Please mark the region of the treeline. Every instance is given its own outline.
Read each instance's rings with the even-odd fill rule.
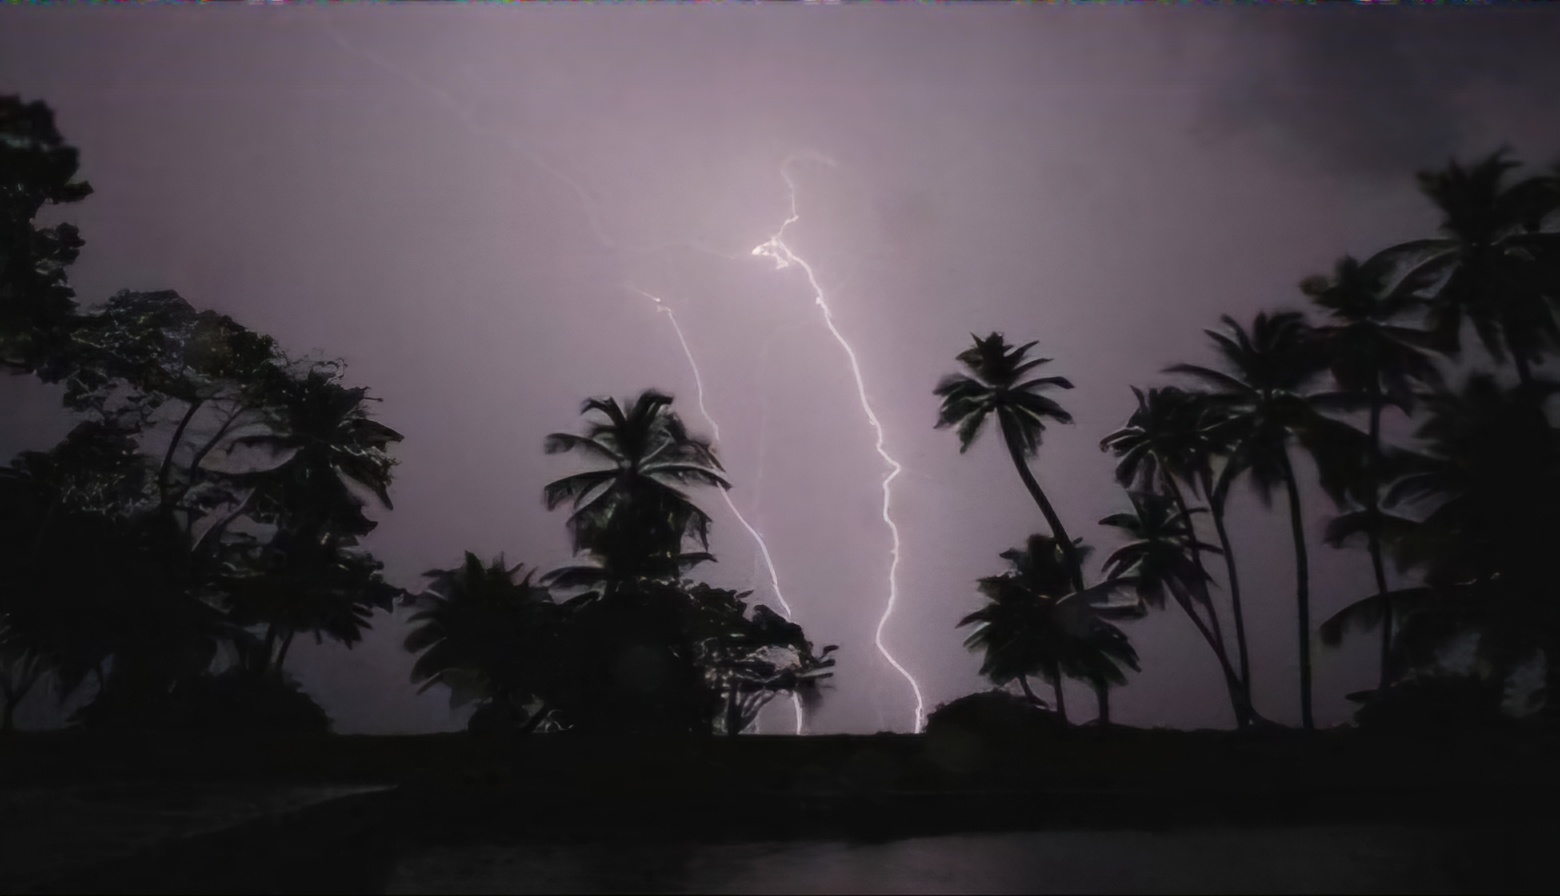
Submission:
[[[273,339],[167,291],[121,292],[96,307],[80,307],[66,277],[84,242],[72,224],[38,225],[43,208],[78,202],[92,193],[45,105],[0,96],[0,366],[63,387],[65,407],[78,423],[54,449],[21,453],[0,474],[0,726],[10,731],[17,706],[47,681],[58,699],[90,698],[71,720],[85,727],[187,730],[327,730],[328,718],[284,672],[289,651],[299,634],[352,647],[379,613],[401,602],[416,608],[406,648],[418,654],[413,680],[450,687],[455,702],[477,701],[473,728],[739,733],[777,693],[816,697],[833,664],[831,646],[815,651],[800,628],[738,593],[691,581],[685,572],[712,556],[682,549],[689,538],[707,544],[709,519],[681,489],[689,484],[728,488],[711,445],[690,436],[664,396],[648,391],[624,410],[613,399],[586,402],[586,410],[600,415],[582,435],[554,434],[545,448],[578,452],[609,465],[547,486],[548,506],[573,502],[570,524],[582,563],[541,576],[467,556],[461,566],[429,572],[429,587],[415,595],[384,581],[382,563],[360,546],[375,524],[364,512],[369,501],[391,509],[392,445],[403,437],[372,418],[369,392],[346,384],[342,362],[289,356]]]
[[[1440,235],[1388,247],[1362,261],[1349,257],[1299,285],[1309,308],[1261,311],[1246,325],[1228,316],[1208,332],[1216,363],[1169,366],[1186,384],[1133,388],[1137,407],[1100,445],[1118,459],[1116,475],[1130,509],[1099,521],[1127,537],[1090,583],[1083,540],[1071,538],[1029,467],[1048,423],[1071,423],[1071,416],[1047,391],[1072,388],[1066,378],[1032,375],[1046,361],[992,333],[957,357],[969,373],[947,376],[934,391],[943,400],[937,427],[955,427],[964,450],[992,419],[1050,531],[1003,555],[1010,569],[978,583],[987,603],[960,623],[974,628],[966,644],[984,655],[983,673],[1000,686],[1017,681],[1032,704],[1031,676],[1053,685],[1056,712],[1066,719],[1061,680],[1075,678],[1094,687],[1107,723],[1109,690],[1138,668],[1137,656],[1116,621],[1172,604],[1190,619],[1217,663],[1239,726],[1266,721],[1252,702],[1252,645],[1248,640],[1237,550],[1250,531],[1231,533],[1226,518],[1233,489],[1246,483],[1269,509],[1283,493],[1274,534],[1293,546],[1301,724],[1313,728],[1313,639],[1336,645],[1349,631],[1373,631],[1379,653],[1378,687],[1349,696],[1362,704],[1357,718],[1440,724],[1489,723],[1507,718],[1519,668],[1540,662],[1545,680],[1515,712],[1552,717],[1560,668],[1560,606],[1548,553],[1560,540],[1560,436],[1550,416],[1559,383],[1540,374],[1560,346],[1560,168],[1523,177],[1503,150],[1476,163],[1418,175],[1419,187],[1441,215]],[[1320,624],[1311,613],[1311,556],[1296,460],[1308,458],[1333,509],[1323,541],[1369,552],[1375,587]],[[1451,646],[1471,641],[1476,647],[1472,672],[1450,671],[1442,661]],[[1383,417],[1404,414],[1415,426],[1411,440],[1397,445],[1384,437]],[[1393,587],[1386,572],[1390,563],[1412,586]]]
[[[548,508],[566,507],[578,562],[549,572],[468,555],[413,594],[384,580],[382,563],[362,547],[371,502],[389,510],[397,432],[374,420],[368,390],[346,384],[342,362],[290,355],[271,338],[165,291],[122,292],[93,307],[79,306],[66,276],[83,243],[73,225],[40,226],[40,212],[90,195],[46,105],[0,98],[0,367],[59,386],[76,426],[52,450],[23,452],[0,472],[0,720],[10,730],[16,706],[47,682],[57,697],[87,700],[72,722],[102,728],[326,730],[329,720],[284,671],[297,636],[355,645],[378,612],[409,605],[415,684],[447,687],[478,730],[739,734],[778,695],[812,706],[832,672],[834,646],[816,649],[799,627],[742,594],[696,581],[712,524],[691,490],[730,487],[712,445],[689,433],[663,393],[585,401],[583,429],[545,437],[545,451],[578,456],[590,465],[545,487]],[[1294,548],[1299,720],[1312,728],[1313,643],[1369,630],[1380,656],[1377,688],[1359,695],[1362,721],[1416,712],[1441,724],[1501,720],[1518,668],[1541,662],[1546,679],[1524,708],[1552,715],[1559,627],[1546,559],[1560,531],[1560,436],[1548,413],[1557,385],[1540,373],[1560,346],[1560,173],[1515,176],[1504,153],[1418,177],[1443,218],[1440,236],[1393,246],[1300,284],[1309,309],[1268,311],[1209,330],[1215,362],[1168,367],[1184,383],[1135,388],[1136,409],[1100,446],[1115,455],[1125,509],[1099,522],[1126,540],[1098,565],[1055,510],[1032,467],[1048,425],[1072,421],[1055,394],[1073,385],[998,333],[976,339],[936,388],[939,428],[954,428],[964,451],[992,422],[1048,530],[1001,554],[1007,566],[977,583],[986,603],[960,621],[988,679],[1066,722],[1065,678],[1090,684],[1108,724],[1110,691],[1140,667],[1127,623],[1170,605],[1190,619],[1218,668],[1238,726],[1259,725],[1238,556],[1253,527],[1232,533],[1227,514],[1237,487],[1282,513],[1271,532]],[[1313,618],[1302,470],[1313,468],[1333,510],[1324,542],[1367,551],[1375,585],[1325,621]],[[1451,643],[1476,643],[1474,671],[1448,675],[1440,662]],[[1385,438],[1387,416],[1407,415],[1415,434],[1401,445]]]

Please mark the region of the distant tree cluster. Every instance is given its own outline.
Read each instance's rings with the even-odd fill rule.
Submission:
[[[1071,422],[1070,415],[1043,391],[1072,385],[1062,377],[1028,377],[1045,359],[1025,360],[1034,342],[1014,348],[994,333],[957,357],[970,373],[946,377],[934,391],[943,400],[937,427],[955,427],[966,450],[991,417],[1052,534],[1031,536],[1025,549],[1005,552],[1009,572],[979,581],[988,603],[959,624],[975,628],[967,643],[986,657],[981,671],[998,685],[1017,682],[1035,704],[1027,679],[1034,675],[1055,686],[1056,710],[1066,719],[1060,681],[1069,676],[1094,685],[1108,723],[1107,689],[1137,667],[1136,654],[1108,620],[1173,602],[1193,623],[1218,663],[1239,726],[1263,722],[1252,703],[1252,675],[1239,568],[1225,513],[1234,484],[1248,481],[1266,507],[1282,488],[1295,560],[1300,720],[1313,728],[1313,637],[1334,645],[1353,627],[1377,630],[1380,651],[1378,688],[1357,694],[1360,720],[1500,720],[1518,668],[1538,662],[1546,677],[1525,708],[1555,714],[1560,673],[1560,610],[1547,553],[1560,539],[1560,435],[1552,416],[1559,384],[1540,373],[1560,346],[1560,168],[1513,179],[1517,164],[1500,151],[1474,165],[1418,175],[1420,188],[1442,214],[1441,235],[1390,247],[1362,261],[1345,256],[1331,274],[1307,278],[1299,287],[1322,320],[1295,309],[1258,313],[1248,328],[1227,316],[1211,331],[1218,365],[1177,364],[1167,369],[1196,385],[1133,389],[1138,404],[1126,423],[1100,444],[1118,458],[1117,477],[1132,509],[1103,519],[1130,539],[1107,559],[1096,584],[1084,581],[1082,541],[1071,539],[1028,466],[1047,422]],[[1318,625],[1312,620],[1308,551],[1295,458],[1308,456],[1336,510],[1324,537],[1331,546],[1364,545],[1371,560],[1376,589]],[[1470,674],[1449,675],[1441,662],[1450,644],[1474,642],[1477,662]],[[1400,414],[1419,422],[1408,444],[1390,444],[1383,435],[1383,415]],[[1386,572],[1389,557],[1410,585],[1393,587]],[[1222,558],[1224,598],[1216,598],[1215,558]],[[1215,545],[1199,529],[1199,520],[1211,522]],[[1472,334],[1479,350],[1461,351]]]
[[[595,415],[584,434],[554,433],[545,440],[548,453],[574,452],[602,465],[552,482],[544,491],[549,508],[571,504],[568,526],[585,561],[535,577],[522,566],[506,568],[501,558],[486,566],[469,552],[462,567],[432,571],[405,647],[419,654],[413,677],[428,686],[445,683],[456,702],[478,701],[471,727],[486,730],[562,729],[590,733],[737,734],[751,727],[762,707],[779,694],[792,693],[814,704],[833,664],[833,645],[815,651],[800,627],[763,606],[748,606],[749,592],[737,593],[684,578],[686,570],[714,559],[707,551],[684,552],[689,540],[707,548],[710,519],[683,490],[688,486],[730,487],[710,444],[689,434],[665,395],[649,390],[625,406],[610,398],[585,401],[583,412]]]
[[[417,655],[413,681],[450,687],[455,702],[477,701],[473,729],[739,733],[777,693],[795,693],[814,701],[833,664],[833,646],[816,651],[798,626],[732,592],[682,578],[683,572],[713,556],[682,551],[688,537],[707,545],[710,519],[681,489],[689,484],[728,487],[710,444],[690,436],[665,395],[647,391],[625,410],[612,399],[588,401],[584,410],[601,415],[583,435],[550,435],[546,450],[581,453],[608,465],[548,485],[547,506],[573,503],[569,526],[585,562],[541,576],[467,555],[462,566],[429,572],[430,586],[413,596],[383,580],[381,563],[359,545],[376,524],[363,513],[369,499],[391,509],[392,447],[402,436],[371,418],[368,391],[343,384],[343,363],[289,357],[273,339],[212,311],[198,311],[173,291],[121,292],[95,308],[79,307],[65,275],[83,243],[73,225],[38,226],[44,207],[77,202],[92,193],[45,105],[0,96],[0,367],[64,386],[64,405],[78,423],[53,450],[24,452],[0,471],[0,722],[9,731],[18,705],[46,681],[62,701],[79,693],[91,698],[73,720],[90,728],[183,730],[326,730],[330,720],[283,672],[290,649],[299,633],[351,646],[398,597],[416,609],[406,647]]]
[[[289,649],[299,633],[351,645],[361,638],[374,610],[388,608],[400,591],[383,580],[380,563],[358,545],[375,524],[363,513],[367,494],[387,507],[393,461],[387,449],[402,436],[370,418],[368,392],[342,383],[342,364],[287,356],[273,339],[212,311],[198,311],[173,291],[121,292],[95,308],[78,306],[65,274],[83,242],[69,223],[40,228],[36,220],[43,207],[80,201],[92,188],[76,178],[77,152],[63,143],[46,105],[0,96],[0,366],[64,386],[64,404],[77,422],[64,441],[48,451],[25,451],[0,471],[0,686],[4,729],[12,728],[16,706],[46,680],[63,701],[91,682],[91,700],[75,717],[83,725],[117,728],[327,727],[327,717],[282,674]]]

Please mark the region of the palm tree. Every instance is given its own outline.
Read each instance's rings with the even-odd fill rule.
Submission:
[[[943,377],[933,392],[942,399],[936,428],[957,427],[962,453],[968,450],[994,413],[1010,456],[1024,484],[1039,507],[1065,559],[1074,592],[1083,590],[1082,564],[1075,547],[1062,522],[1028,466],[1028,458],[1035,456],[1048,421],[1072,423],[1072,416],[1055,401],[1039,393],[1051,387],[1073,388],[1067,379],[1057,376],[1024,379],[1025,375],[1051,359],[1024,360],[1037,341],[1012,348],[998,332],[983,339],[972,336],[976,344],[956,357],[974,375],[953,374]]]
[[[544,496],[548,510],[570,500],[574,508],[568,522],[577,550],[591,550],[618,581],[641,576],[676,579],[683,568],[709,558],[708,554],[683,554],[682,540],[691,535],[707,548],[710,519],[679,487],[698,484],[731,488],[709,443],[690,436],[679,417],[670,408],[672,397],[649,389],[641,394],[626,413],[614,398],[595,398],[585,401],[581,414],[595,413],[606,419],[592,421],[584,435],[553,433],[546,438],[546,453],[576,451],[607,463],[605,467],[563,477],[545,486]]]
[[[1244,685],[1231,663],[1217,629],[1196,611],[1200,604],[1213,616],[1212,606],[1207,602],[1207,591],[1211,578],[1197,559],[1202,552],[1221,554],[1220,548],[1197,540],[1191,514],[1181,511],[1173,499],[1159,492],[1135,491],[1127,493],[1133,510],[1109,515],[1100,524],[1121,529],[1130,540],[1106,558],[1105,569],[1108,581],[1132,590],[1141,601],[1156,608],[1163,606],[1167,595],[1185,612],[1218,659],[1238,723],[1243,727],[1250,724],[1252,715]],[[1205,512],[1204,508],[1196,508],[1192,513]]]
[[[1223,664],[1229,660],[1219,616],[1210,596],[1211,577],[1205,571],[1200,544],[1196,539],[1192,513],[1180,484],[1184,483],[1196,494],[1200,489],[1210,502],[1213,521],[1225,560],[1236,639],[1239,695],[1235,702],[1237,724],[1244,727],[1251,722],[1250,670],[1238,573],[1224,520],[1225,502],[1215,499],[1212,459],[1219,446],[1213,436],[1222,420],[1218,407],[1201,395],[1175,387],[1154,388],[1145,393],[1133,387],[1138,405],[1125,426],[1102,439],[1101,448],[1117,456],[1116,481],[1129,490],[1140,486],[1148,492],[1169,495],[1181,520],[1185,520],[1185,546],[1196,575],[1185,578],[1195,599],[1207,611],[1210,643]],[[1125,518],[1113,518],[1119,521],[1110,525],[1126,524]]]
[[[1390,404],[1409,414],[1413,408],[1415,383],[1438,389],[1442,380],[1425,331],[1393,323],[1422,304],[1415,294],[1424,284],[1417,278],[1393,278],[1400,254],[1388,250],[1362,263],[1347,255],[1337,263],[1333,276],[1308,278],[1300,288],[1331,315],[1332,322],[1315,328],[1312,333],[1340,389],[1364,395],[1369,407],[1368,442],[1369,453],[1358,492],[1364,504],[1360,519],[1345,521],[1331,533],[1336,537],[1345,530],[1364,531],[1378,594],[1385,595],[1388,589],[1382,555],[1382,518],[1380,505],[1383,453],[1380,425],[1383,408]],[[1389,608],[1382,614],[1379,689],[1388,687],[1393,618]]]
[[[1212,499],[1222,505],[1233,477],[1248,473],[1264,504],[1270,504],[1272,490],[1281,482],[1287,494],[1296,564],[1301,713],[1303,727],[1313,728],[1310,634],[1309,574],[1300,493],[1287,448],[1291,437],[1323,429],[1320,417],[1302,392],[1322,370],[1302,315],[1296,312],[1258,313],[1249,332],[1227,315],[1221,318],[1225,331],[1207,330],[1228,372],[1193,364],[1173,364],[1167,371],[1191,376],[1215,389],[1210,397],[1227,415],[1218,427],[1217,436],[1224,441],[1227,459]]]
[[[1560,332],[1551,305],[1560,298],[1554,276],[1555,255],[1560,251],[1560,233],[1554,232],[1551,218],[1560,205],[1560,180],[1552,175],[1536,175],[1509,185],[1506,174],[1519,166],[1500,149],[1466,169],[1453,161],[1443,171],[1419,173],[1420,187],[1443,215],[1440,238],[1412,241],[1386,250],[1409,261],[1408,275],[1436,283],[1427,293],[1431,303],[1431,329],[1443,350],[1454,355],[1460,347],[1460,333],[1464,319],[1472,324],[1483,346],[1498,363],[1510,355],[1522,385],[1533,382],[1531,365],[1542,362],[1544,349],[1560,344]]]
[[[240,626],[264,628],[265,636],[249,647],[248,671],[281,676],[292,642],[299,633],[313,634],[318,642],[327,637],[350,648],[360,641],[375,611],[389,611],[402,591],[383,580],[383,563],[356,546],[356,538],[332,533],[322,539],[305,530],[282,526],[265,542],[246,537],[218,549],[223,558],[213,583],[226,603],[231,620]]]
[[[1098,605],[1099,592],[1079,592],[1071,588],[1072,573],[1057,541],[1049,536],[1032,534],[1024,547],[1000,554],[1012,567],[1007,573],[980,579],[979,589],[989,603],[960,620],[959,627],[975,626],[964,645],[985,652],[981,673],[1000,686],[1016,680],[1029,700],[1038,702],[1027,679],[1036,675],[1053,687],[1057,713],[1064,723],[1067,719],[1063,679],[1074,676],[1100,686],[1125,684],[1122,666],[1137,670],[1137,655],[1123,632],[1104,618]]]
[[[1423,571],[1424,584],[1362,599],[1344,608],[1323,624],[1322,637],[1335,644],[1350,625],[1374,623],[1388,607],[1399,614],[1403,623],[1394,646],[1394,664],[1400,670],[1428,665],[1452,637],[1472,632],[1478,635],[1478,659],[1501,682],[1517,666],[1540,651],[1545,655],[1549,694],[1560,693],[1560,606],[1553,599],[1553,546],[1560,538],[1560,523],[1552,509],[1560,504],[1560,432],[1549,421],[1530,388],[1503,388],[1490,374],[1475,374],[1457,394],[1438,393],[1426,398],[1428,416],[1415,433],[1423,451],[1403,456],[1403,470],[1384,492],[1387,506],[1429,506],[1419,520],[1391,515],[1398,566]],[[1551,397],[1560,387],[1546,388]]]
[[[388,491],[395,460],[388,454],[388,446],[403,439],[402,435],[369,417],[367,389],[341,386],[338,371],[314,367],[299,377],[288,377],[278,385],[271,432],[234,438],[227,451],[246,446],[265,449],[282,458],[277,466],[246,477],[258,485],[266,515],[286,517],[291,525],[306,525],[322,534],[327,531],[356,536],[366,534],[377,525],[362,513],[363,502],[352,493],[349,484],[369,490],[386,509],[394,509]]]
[[[423,575],[431,580],[425,591],[408,601],[417,609],[408,622],[413,626],[404,643],[405,649],[418,655],[412,670],[412,682],[421,684],[419,694],[438,684],[449,687],[455,704],[478,698],[483,718],[497,715],[499,724],[523,723],[527,731],[541,724],[560,702],[561,663],[566,652],[562,647],[562,613],[545,588],[531,582],[534,571],[524,571],[524,564],[506,568],[502,556],[486,566],[468,551],[462,565],[451,569],[434,569]]]

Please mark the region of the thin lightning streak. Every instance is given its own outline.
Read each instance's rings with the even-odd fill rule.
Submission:
[[[626,288],[654,302],[658,311],[665,314],[677,336],[694,376],[697,402],[700,412],[710,427],[715,441],[719,441],[719,427],[705,405],[705,392],[699,366],[674,313],[659,297],[631,286]],[[720,494],[734,517],[750,535],[758,547],[768,573],[772,590],[786,619],[791,620],[793,612],[783,593],[769,548],[764,538],[737,508],[726,489],[720,489]],[[804,715],[799,697],[793,693],[791,698],[795,719],[795,734],[800,735],[804,734]]]
[[[787,168],[798,157],[794,156],[782,162],[780,172],[787,185],[790,203],[790,215],[770,239],[752,250],[751,255],[772,258],[778,270],[795,265],[803,270],[814,293],[814,301],[822,311],[825,325],[846,353],[855,380],[862,409],[875,435],[875,451],[890,468],[882,483],[882,518],[889,528],[893,542],[889,575],[889,596],[875,633],[875,643],[880,653],[910,684],[915,696],[914,732],[920,733],[924,719],[924,699],[920,686],[913,676],[889,651],[883,639],[883,633],[897,603],[896,573],[901,559],[901,543],[899,530],[891,515],[891,485],[904,469],[885,449],[885,433],[868,397],[856,352],[835,324],[823,290],[812,267],[789,248],[783,239],[786,228],[798,221],[797,188]],[[808,155],[810,159],[832,166],[833,162],[825,157]]]

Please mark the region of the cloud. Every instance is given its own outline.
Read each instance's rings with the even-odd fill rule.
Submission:
[[[1528,129],[1519,124],[1503,125],[1508,133],[1491,134],[1487,128],[1526,116],[1524,110],[1560,81],[1560,15],[1541,9],[1350,9],[1288,9],[1240,19],[1227,30],[1230,56],[1222,83],[1209,92],[1204,109],[1204,138],[1255,140],[1285,161],[1348,178],[1402,177],[1404,172],[1439,165],[1450,156],[1482,153]],[[1527,150],[1550,154],[1560,147],[1535,145]]]

